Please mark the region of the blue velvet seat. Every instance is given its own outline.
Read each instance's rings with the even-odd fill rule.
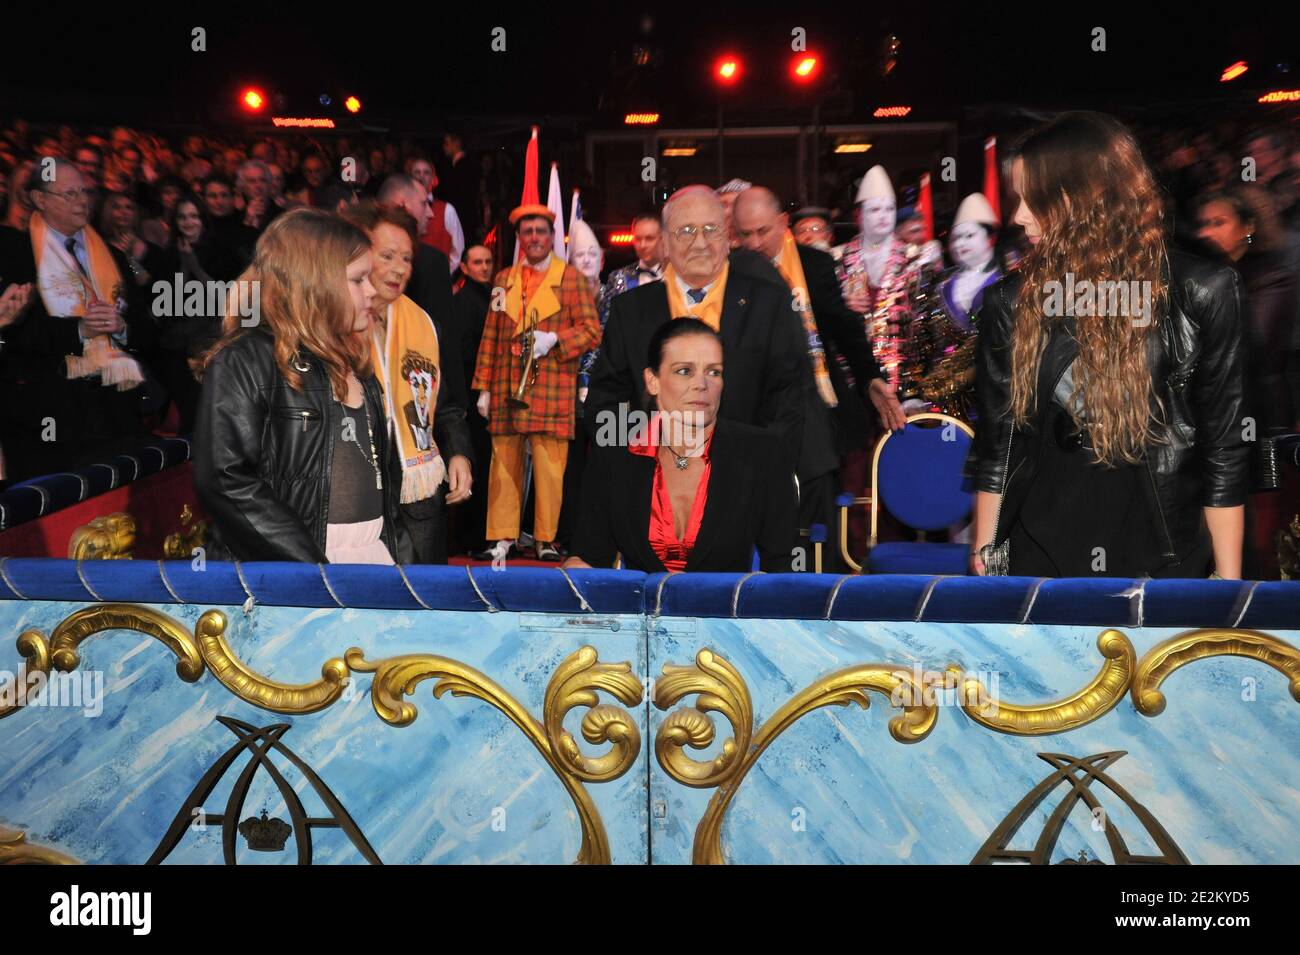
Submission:
[[[866,571],[877,574],[966,574],[968,546],[964,544],[915,542],[889,542],[877,544],[879,513],[881,507],[906,525],[919,531],[943,530],[965,519],[970,514],[974,496],[962,473],[974,432],[964,421],[940,413],[925,413],[910,416],[905,430],[885,434],[877,444],[872,464],[871,495],[871,526]]]

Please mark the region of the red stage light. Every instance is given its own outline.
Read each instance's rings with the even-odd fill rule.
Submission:
[[[617,233],[611,233],[608,238],[609,245],[631,245],[634,238],[633,234],[629,232],[621,232]]]
[[[355,96],[348,96],[344,102],[345,108],[351,113],[358,113],[361,108],[361,101]]]
[[[795,58],[792,64],[792,71],[797,81],[807,82],[814,78],[819,66],[818,58],[814,55],[808,54]]]
[[[735,82],[741,72],[741,61],[735,56],[726,56],[719,60],[715,69],[715,74],[721,83],[728,84]]]
[[[1226,68],[1223,72],[1220,79],[1221,82],[1228,82],[1247,72],[1248,66],[1245,61],[1239,61]]]
[[[658,123],[660,119],[660,114],[656,112],[654,113],[629,113],[625,114],[624,123],[627,125],[652,125]]]
[[[260,111],[265,104],[266,100],[265,95],[259,90],[251,87],[244,90],[241,95],[241,101],[244,107],[251,111]]]

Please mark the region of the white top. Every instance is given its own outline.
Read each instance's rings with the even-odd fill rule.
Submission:
[[[461,261],[465,248],[465,240],[462,226],[455,208],[449,202],[445,204],[444,225],[451,238],[451,246],[449,257],[451,273],[455,273]]]

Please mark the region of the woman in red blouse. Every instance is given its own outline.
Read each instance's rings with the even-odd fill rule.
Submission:
[[[611,566],[619,553],[627,569],[655,572],[699,571],[742,572],[752,570],[755,548],[762,570],[788,568],[797,528],[797,498],[793,472],[778,438],[765,430],[717,418],[723,384],[723,348],[717,333],[700,320],[684,318],[666,322],[651,339],[644,373],[647,393],[656,404],[648,429],[613,428],[596,421],[596,440],[584,479],[583,510],[568,567]],[[627,446],[602,442],[601,437],[629,432]]]

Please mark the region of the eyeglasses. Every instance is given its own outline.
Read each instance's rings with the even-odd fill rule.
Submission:
[[[693,243],[696,236],[702,234],[707,241],[720,241],[724,236],[722,225],[709,223],[703,226],[688,225],[672,230],[672,234],[680,241],[688,244]]]
[[[68,202],[73,202],[80,198],[91,200],[95,196],[96,192],[95,188],[86,187],[79,189],[71,189],[60,192],[53,190],[46,190],[46,194],[57,196]]]
[[[821,225],[814,224],[810,225],[801,225],[797,230],[803,233],[819,233],[828,231],[828,227]]]

